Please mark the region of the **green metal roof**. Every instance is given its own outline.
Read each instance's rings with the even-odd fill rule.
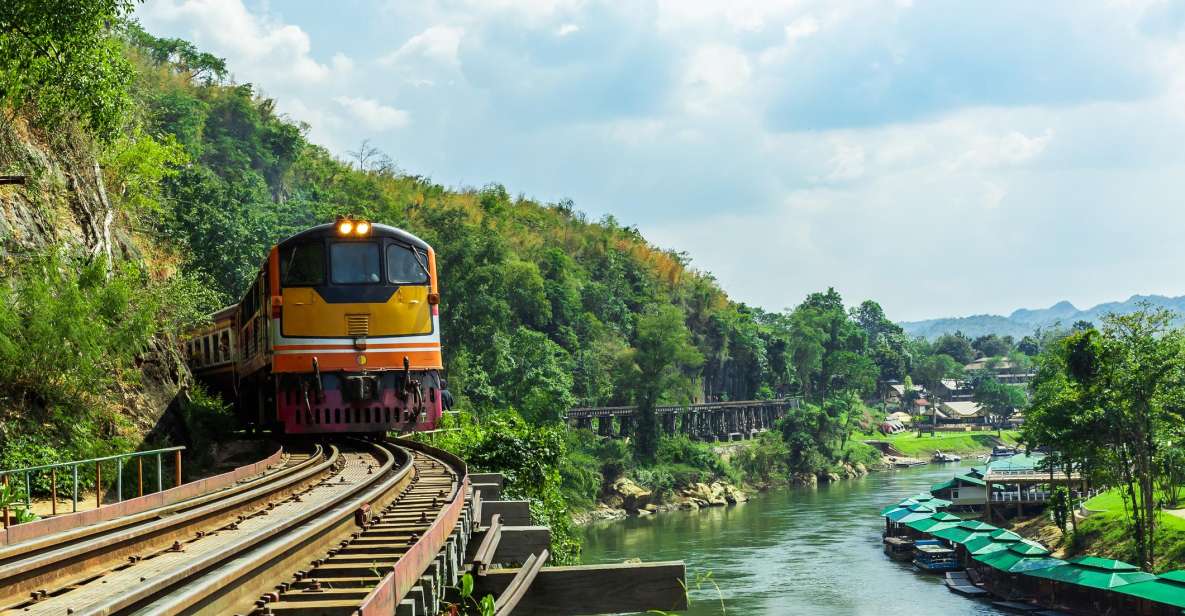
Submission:
[[[1115,588],[1115,592],[1126,594],[1154,602],[1181,608],[1185,608],[1185,571],[1174,571],[1162,575],[1154,579],[1141,582],[1135,582]],[[1176,574],[1171,577],[1167,577],[1171,574]]]
[[[924,519],[910,521],[906,524],[909,528],[923,532],[932,532],[946,528],[954,527],[961,523],[962,519],[952,514],[945,512],[938,512]]]
[[[1072,558],[1067,560],[1068,563],[1074,564],[1101,570],[1112,571],[1139,571],[1140,569],[1135,565],[1117,560],[1086,555]]]
[[[930,488],[931,492],[937,492],[946,489],[952,488],[957,485],[957,481],[953,478],[944,482],[933,484]]]
[[[954,527],[931,532],[933,536],[959,544],[963,544],[970,540],[980,537],[990,536],[990,532],[996,530],[997,527],[983,522],[971,520],[967,520]]]
[[[1029,540],[1023,540],[1009,547],[1012,552],[1022,555],[1029,556],[1048,556],[1052,552],[1039,543]]]
[[[880,511],[880,515],[884,516],[888,513],[896,509],[908,507],[909,505],[918,504],[917,502],[912,499],[906,499],[896,504],[890,505],[885,507]]]
[[[996,541],[989,536],[980,536],[969,540],[963,544],[968,553],[972,555],[985,554],[1000,551],[1007,550],[1010,544],[1007,542]]]
[[[951,479],[944,482],[933,484],[930,488],[931,492],[935,492],[947,489],[958,487],[960,482],[979,486],[985,486],[986,484],[984,480],[978,477],[968,474],[955,476]]]
[[[1165,579],[1176,582],[1185,582],[1185,570],[1176,570],[1172,571],[1165,572],[1159,575],[1160,578]]]
[[[1021,541],[1023,537],[1013,532],[1006,529],[997,529],[990,534],[993,540],[1007,542],[1016,542]]]
[[[1097,589],[1109,589],[1157,579],[1155,575],[1141,571],[1135,566],[1121,561],[1089,556],[1071,559],[1062,567],[1040,570],[1026,573],[1030,576]]]
[[[964,547],[970,555],[984,554],[1009,549],[1012,545],[1023,542],[1022,536],[1005,529],[997,529],[983,536],[974,536],[963,543]]]
[[[953,502],[936,497],[928,493],[922,493],[912,497],[910,497],[920,503],[936,508],[936,509],[950,506]]]
[[[937,509],[920,503],[897,508],[884,515],[891,520],[897,522],[905,522],[927,517],[931,514],[937,512]],[[909,520],[904,519],[915,514],[925,514],[918,517],[914,517]]]
[[[994,460],[988,463],[986,472],[1013,471],[1025,471],[1034,470],[1041,461],[1045,458],[1044,454],[1027,454],[1021,453],[1005,458]]]
[[[973,559],[1000,571],[1011,573],[1023,573],[1057,567],[1064,565],[1064,561],[1048,556],[1048,550],[1044,554],[1030,555],[1019,552],[1010,547],[1009,549],[980,555],[973,555]]]

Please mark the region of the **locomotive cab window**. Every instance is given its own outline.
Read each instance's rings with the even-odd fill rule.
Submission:
[[[325,272],[324,246],[319,242],[308,242],[294,245],[281,254],[281,278],[283,286],[314,286],[323,284]]]
[[[387,248],[387,271],[389,282],[397,284],[424,284],[428,283],[427,262],[426,255],[418,254],[407,247],[391,243]]]
[[[331,270],[333,282],[339,284],[358,284],[377,283],[381,282],[380,269],[380,257],[379,246],[372,242],[339,242],[331,245]]]

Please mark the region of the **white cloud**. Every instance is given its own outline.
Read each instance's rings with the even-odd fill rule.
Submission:
[[[1085,304],[1134,291],[1185,293],[1171,264],[1185,260],[1185,246],[1171,236],[1185,221],[1179,202],[1185,178],[1185,38],[1173,33],[1140,35],[1141,6],[1113,2],[1090,5],[1057,0],[986,12],[957,5],[859,0],[840,5],[822,0],[659,0],[655,5],[621,5],[590,0],[455,0],[443,3],[392,3],[348,29],[323,27],[324,9],[297,3],[244,5],[238,0],[147,0],[137,15],[157,35],[182,36],[227,59],[238,80],[258,84],[291,116],[311,124],[310,137],[341,154],[367,136],[410,171],[452,186],[496,182],[546,201],[570,197],[594,218],[610,212],[661,245],[689,251],[696,265],[713,272],[732,295],[773,310],[796,304],[808,292],[834,285],[851,301],[876,297],[896,319],[1049,304],[1063,297]],[[982,271],[966,276],[968,263]]]
[[[371,99],[339,96],[333,99],[366,127],[378,131],[384,131],[407,126],[409,119],[409,114],[405,111],[388,106]]]
[[[399,65],[419,58],[423,58],[454,67],[459,66],[458,51],[464,31],[461,27],[434,25],[415,35],[405,42],[399,49],[383,58],[382,63],[389,65]]]
[[[716,27],[722,25],[734,31],[749,32],[758,30],[772,22],[793,13],[807,3],[800,0],[734,0],[723,2],[716,0],[658,0],[658,28],[663,29],[684,29],[708,26]]]
[[[818,32],[820,28],[818,21],[812,16],[808,16],[796,19],[788,25],[784,29],[786,39],[790,44],[812,35]]]
[[[346,73],[352,71],[355,66],[354,61],[346,55],[340,52],[333,55],[331,61],[331,65],[334,71],[338,73]]]
[[[689,58],[684,77],[684,95],[687,109],[696,113],[707,113],[715,110],[721,102],[736,94],[746,86],[752,73],[750,62],[742,52],[734,48],[720,45],[711,45],[699,49]]]
[[[825,179],[832,182],[841,182],[859,179],[865,174],[865,151],[863,147],[857,144],[837,143],[835,147],[835,151],[830,160],[830,169]]]
[[[297,80],[306,83],[320,83],[330,75],[329,68],[310,57],[310,41],[308,35],[298,26],[281,23],[250,13],[240,0],[155,0],[143,6],[136,14],[150,31],[180,30],[199,45],[232,59],[231,70],[237,75],[251,75],[245,81],[251,81],[263,76]]]

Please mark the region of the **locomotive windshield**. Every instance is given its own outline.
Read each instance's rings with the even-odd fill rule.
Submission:
[[[410,249],[401,245],[390,244],[387,249],[387,269],[389,282],[397,284],[426,284],[428,280],[428,275],[422,256],[416,254]]]
[[[323,283],[325,272],[324,246],[320,241],[308,243],[296,244],[281,254],[281,285],[286,286],[315,286]]]
[[[339,284],[353,284],[376,283],[380,282],[380,257],[379,246],[372,242],[339,242],[331,245],[331,270],[333,282]]]

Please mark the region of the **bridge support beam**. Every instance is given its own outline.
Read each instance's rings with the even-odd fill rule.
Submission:
[[[610,416],[601,416],[597,418],[598,428],[598,433],[600,436],[609,437],[613,436],[613,428],[612,424],[613,418]]]

